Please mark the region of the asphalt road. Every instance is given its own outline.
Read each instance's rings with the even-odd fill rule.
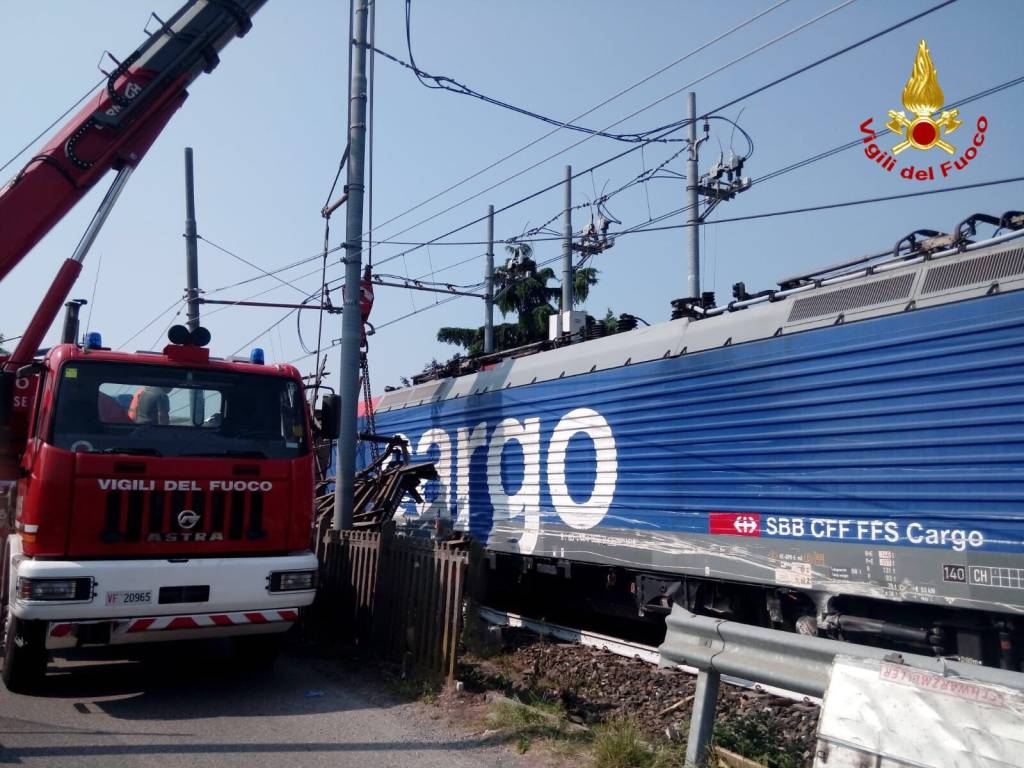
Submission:
[[[523,765],[517,755],[441,725],[426,705],[402,702],[388,692],[377,677],[328,661],[285,656],[268,672],[256,674],[236,668],[222,648],[201,645],[148,648],[129,661],[115,656],[53,663],[44,696],[14,696],[0,685],[0,764],[71,767],[184,766],[243,766],[247,768],[325,766],[459,768]]]

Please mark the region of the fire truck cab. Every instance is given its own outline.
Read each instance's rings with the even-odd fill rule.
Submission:
[[[248,362],[213,358],[179,325],[175,338],[162,352],[121,353],[104,349],[94,336],[85,345],[62,344],[51,349],[41,361],[21,366],[5,387],[19,394],[6,418],[7,445],[21,446],[20,456],[9,456],[3,478],[10,481],[0,595],[3,611],[5,660],[2,677],[10,690],[30,690],[43,679],[50,651],[82,646],[230,636],[237,655],[259,662],[272,659],[283,635],[314,596],[318,563],[310,550],[314,471],[309,419],[299,373],[292,365],[262,365],[262,353]]]

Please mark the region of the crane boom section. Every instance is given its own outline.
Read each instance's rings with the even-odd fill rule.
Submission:
[[[4,278],[108,170],[137,164],[187,96],[187,87],[203,72],[210,72],[218,64],[218,53],[234,37],[244,35],[251,25],[251,17],[266,0],[189,0],[110,73],[104,88],[88,102],[0,192],[0,280]]]

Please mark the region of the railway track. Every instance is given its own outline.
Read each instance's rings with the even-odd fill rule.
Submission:
[[[480,618],[491,625],[525,629],[545,637],[552,637],[563,641],[603,650],[627,658],[634,658],[655,665],[659,663],[660,655],[657,647],[587,630],[549,622],[486,606],[479,606]],[[737,687],[763,693],[798,702],[821,704],[821,699],[780,688],[723,674],[721,682]],[[697,675],[697,668],[678,664],[677,669],[691,675]]]

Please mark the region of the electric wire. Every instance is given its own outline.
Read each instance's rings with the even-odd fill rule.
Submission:
[[[288,287],[305,296],[306,292],[296,286],[292,283],[281,278],[273,272],[266,270],[254,263],[201,235],[197,234],[196,238],[202,241],[217,250],[237,260],[258,271],[264,276],[272,278],[282,285]]]
[[[213,295],[237,287],[261,280],[266,277],[280,274],[321,259],[324,251],[320,250],[315,254],[277,268],[265,271],[265,274],[247,278],[215,288],[202,291],[206,295]],[[307,273],[293,280],[297,280],[319,271],[319,268],[312,273]]]
[[[936,189],[922,190],[906,193],[830,203],[719,219],[703,222],[704,225],[732,223],[834,209],[961,191],[1024,181],[1024,175]],[[377,332],[429,309],[465,297],[458,295],[454,295],[434,304],[428,305],[417,310],[395,318],[375,326]],[[688,223],[641,228],[608,234],[616,237],[647,232],[683,229],[693,226]],[[536,266],[545,266],[561,259],[560,255]],[[538,238],[536,240],[559,240],[563,238]]]
[[[101,250],[97,263],[97,268],[94,280],[94,284],[89,302],[89,310],[87,314],[86,327],[86,331],[82,338],[87,338],[88,334],[91,329],[91,320],[93,312],[98,285],[103,259],[103,253]]]
[[[410,312],[375,326],[375,332],[431,309],[438,307],[465,296],[455,294],[419,308],[416,308]],[[528,275],[504,285],[495,293],[496,297],[513,287],[533,277]],[[559,255],[536,264],[537,267],[544,267],[561,260],[563,256]],[[471,285],[459,286],[470,290],[481,289],[485,283],[482,281]],[[311,352],[289,360],[289,363],[294,364],[312,356]],[[332,348],[340,344],[341,339],[334,339],[327,348]]]
[[[299,310],[294,308],[287,311],[284,315],[269,326],[257,334],[248,341],[244,343],[231,353],[232,357],[255,342],[281,324]]]
[[[746,221],[856,206],[962,191],[1024,181],[1024,175],[933,189],[845,201],[731,217],[710,220],[702,222],[703,225],[711,225]],[[625,234],[686,228],[693,225],[685,223],[679,224],[637,229]]]
[[[716,108],[708,113],[708,117],[713,112],[719,112],[726,108],[751,95],[762,92],[768,88],[790,79],[814,67],[831,60],[842,54],[850,51],[866,43],[876,39],[895,30],[942,8],[956,1],[957,0],[942,0],[944,1],[911,17],[888,27],[881,31],[873,34],[841,49],[841,50],[813,62],[772,82],[750,92],[745,96],[730,101],[723,105]],[[408,230],[439,216],[468,201],[473,198],[467,198],[459,203],[424,220],[411,227],[388,238],[378,240],[377,245],[387,244],[402,245],[409,245],[414,249],[428,245],[432,245],[442,239],[465,229],[484,220],[486,216],[477,218],[461,226],[442,235],[440,235],[428,241],[407,242],[394,240],[394,238]],[[847,0],[847,1],[826,11],[811,19],[791,29],[753,50],[713,71],[713,73],[719,71],[723,68],[743,59],[748,57],[754,53],[791,35],[812,24],[828,15],[837,11],[855,1],[853,0]],[[512,176],[508,177],[473,196],[474,198],[517,177],[563,152],[576,146],[583,141],[590,137],[585,137],[584,139],[554,155],[552,155],[536,164]],[[597,169],[626,155],[638,148],[641,148],[646,145],[642,143],[626,150],[581,172],[573,175],[574,179],[580,175]],[[511,204],[496,211],[498,213],[520,204],[561,185],[562,181],[545,187],[530,195],[523,197]],[[285,267],[281,268],[281,271],[295,267],[301,264],[308,263],[321,257],[321,253],[303,260],[301,260]],[[412,251],[406,251],[392,256],[380,263],[382,264],[399,257],[406,255]],[[688,84],[656,102],[657,103],[688,88],[692,84]],[[222,290],[249,282],[253,279],[250,279],[217,289],[215,291]],[[341,249],[345,246],[339,246],[331,249],[331,253]],[[378,226],[378,228],[384,226],[394,219],[385,222]],[[996,88],[984,94],[1002,89],[998,85]],[[651,104],[641,110],[646,109],[654,105]],[[711,73],[700,78],[708,77]],[[851,142],[850,147],[856,144]],[[1007,83],[1002,87],[1008,87]],[[842,151],[837,148],[836,151]],[[777,6],[773,6],[771,10]],[[628,119],[631,115],[624,119]],[[405,215],[404,213],[398,216]]]
[[[181,299],[177,311],[172,317],[170,321],[160,334],[156,337],[149,347],[156,347],[159,343],[161,339],[165,337],[171,327],[187,306],[187,300]]]
[[[711,112],[718,112],[765,91],[805,72],[875,40],[956,2],[958,0],[943,0],[943,1],[917,14],[907,18],[841,49],[816,60],[787,74],[761,86],[718,107]]]
[[[476,98],[484,102],[543,122],[561,129],[576,131],[595,136],[626,142],[637,142],[645,140],[650,134],[662,131],[669,126],[663,126],[631,134],[617,134],[589,128],[570,122],[564,122],[527,109],[486,95],[450,77],[434,75],[423,70],[416,64],[411,45],[411,0],[406,0],[406,39],[408,62],[386,51],[379,49],[373,50],[389,60],[412,71],[420,84],[429,89],[436,89]]]
[[[781,0],[705,42],[647,76],[624,88],[604,100],[572,118],[568,122],[574,122],[589,115],[704,50],[765,16],[785,4],[789,0]],[[556,127],[546,133],[505,155],[477,171],[452,184],[413,206],[379,224],[377,228],[386,226],[417,210],[496,167],[527,150],[560,131],[562,127]]]
[[[842,0],[844,1],[722,65],[692,80],[684,85],[606,126],[602,130],[607,131],[709,78],[835,13],[852,4],[855,0]],[[438,212],[419,221],[393,234],[386,239],[397,237],[441,216],[511,181],[594,138],[594,135],[587,135],[577,141],[567,146]],[[609,162],[638,148],[654,142],[688,125],[688,121],[684,120],[666,127],[664,132],[633,145],[630,149],[605,162]],[[462,228],[477,223],[483,219],[478,219]],[[944,0],[943,5],[947,4],[956,0]],[[721,107],[708,113],[721,111]],[[895,24],[889,31],[899,27]]]
[[[169,312],[179,305],[183,299],[179,298],[160,312],[151,320],[129,337],[115,349],[119,351],[125,347],[147,330],[162,318]]]
[[[280,289],[280,285],[275,285],[270,287],[223,305],[204,313],[207,317],[230,308]],[[298,280],[306,278],[321,272],[319,265],[316,269],[307,272],[295,279]]]
[[[862,145],[862,138],[857,138],[775,170],[752,180],[753,186],[822,160],[849,149]],[[1024,83],[1024,74],[947,104],[946,108],[958,108]],[[288,264],[268,272],[275,273],[289,270],[321,258],[322,252]],[[435,242],[459,229],[428,242],[432,244],[458,246],[487,245],[483,240]],[[561,181],[548,186],[529,196],[496,211],[501,212],[562,185]],[[205,292],[212,294],[262,279],[263,274]],[[686,211],[689,207],[683,207],[658,216],[636,227],[659,222]],[[400,246],[422,246],[427,244],[422,241],[401,241],[389,239],[378,241],[378,245],[384,244]],[[461,261],[439,268],[438,273],[471,263],[484,255],[478,254]],[[542,239],[537,237],[527,238],[513,236],[504,241],[536,242]],[[605,163],[601,163],[574,175],[574,179],[584,173],[591,172]],[[883,127],[876,132],[876,138],[890,132]],[[459,228],[464,229],[487,218],[483,217]],[[319,269],[306,273],[295,279],[302,279],[316,273]],[[268,292],[263,291],[242,300],[247,300]],[[617,159],[635,148],[631,148],[612,159]],[[340,246],[329,250],[336,251],[344,246]],[[404,257],[408,251],[397,254]],[[621,234],[633,231],[628,229]]]
[[[91,94],[104,83],[108,79],[104,77],[91,86],[80,98],[18,151],[0,167],[0,172],[2,172],[45,136],[59,123],[84,102],[88,99]]]
[[[772,179],[835,155],[843,151],[863,145],[863,136],[843,143],[755,178],[751,182],[752,186]],[[947,104],[945,108],[957,108],[1024,83],[1024,74],[1009,80],[958,100]],[[562,240],[562,235],[547,238],[537,237],[526,238],[521,235],[507,238],[502,242],[539,242],[547,240]],[[486,241],[478,240],[430,242],[431,245],[470,246],[475,245],[486,245]],[[690,209],[688,205],[660,215],[649,221],[637,226],[641,226],[669,218]],[[414,246],[421,245],[421,241],[402,241],[389,240],[378,242],[402,246]],[[883,127],[875,132],[876,139],[891,132]],[[560,210],[548,223],[563,215]],[[629,233],[630,229],[617,233],[609,233],[619,235]],[[559,186],[561,182],[548,188]],[[473,259],[467,259],[464,264]]]

